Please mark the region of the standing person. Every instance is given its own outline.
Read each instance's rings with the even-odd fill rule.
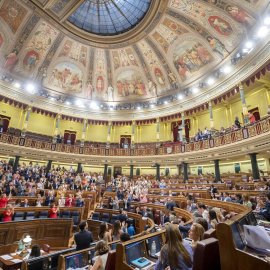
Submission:
[[[117,196],[115,196],[115,199],[113,201],[113,210],[119,210],[119,201]]]
[[[161,248],[160,256],[153,270],[164,270],[168,266],[172,269],[192,270],[193,258],[193,252],[192,248],[188,242],[183,241],[178,227],[170,223],[166,223],[165,226],[166,231],[165,233],[166,241],[165,245]]]
[[[95,247],[95,252],[94,256],[96,257],[97,255],[97,258],[93,266],[90,265],[88,269],[89,270],[104,270],[106,266],[109,250],[110,250],[108,245],[106,241],[100,240],[102,241],[97,242],[96,246]]]
[[[210,211],[209,209],[208,218],[209,222],[213,228],[214,229],[216,229],[218,222],[219,224],[218,220],[215,210],[211,209]]]
[[[100,231],[98,236],[99,240],[103,240],[108,243],[109,242],[111,242],[111,230],[107,231],[108,229],[108,224],[106,222],[102,222],[100,226]]]
[[[88,231],[88,225],[86,221],[81,221],[81,223],[79,225],[80,232],[76,233],[74,237],[75,242],[77,246],[76,247],[76,251],[88,248],[90,248],[90,245],[93,241],[93,237],[92,232]]]
[[[108,209],[113,209],[113,204],[112,199],[113,198],[109,197],[108,202]]]
[[[5,208],[7,204],[10,200],[11,195],[7,198],[6,194],[5,193],[1,195],[0,202],[0,208]]]
[[[73,194],[69,194],[69,196],[66,200],[66,207],[72,207],[73,205],[74,199],[72,195]]]
[[[251,125],[253,123],[256,122],[255,116],[251,113],[248,113],[249,121]]]
[[[5,210],[3,214],[3,222],[13,221],[12,220],[12,216],[14,213],[14,208],[9,204],[7,204],[5,208]]]
[[[135,229],[134,229],[132,220],[128,219],[126,222],[126,226],[127,226],[126,230],[129,235],[132,236],[136,235]]]
[[[121,222],[118,220],[116,220],[113,227],[112,236],[113,239],[111,240],[116,241],[120,240],[120,236],[123,232],[123,230],[121,228]]]
[[[241,128],[241,123],[239,122],[239,118],[237,117],[235,117],[235,126],[236,124],[237,128]]]
[[[29,247],[30,249],[31,243],[32,242],[25,243],[24,240],[28,235],[30,238],[30,235],[26,233],[24,233],[18,243],[18,248],[16,252],[26,251]]]
[[[49,218],[57,218],[57,212],[59,211],[59,207],[56,208],[54,203],[53,204],[52,203],[50,207],[51,209],[50,208]]]

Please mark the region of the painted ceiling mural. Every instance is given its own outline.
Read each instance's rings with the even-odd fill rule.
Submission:
[[[0,68],[21,78],[35,80],[37,84],[52,93],[85,98],[90,100],[109,101],[137,101],[159,97],[174,92],[210,71],[227,57],[241,42],[256,23],[260,13],[269,1],[265,0],[237,0],[233,1],[215,0],[170,0],[164,13],[157,15],[155,22],[146,30],[147,36],[132,44],[128,44],[117,47],[107,48],[89,45],[89,42],[83,42],[75,36],[67,35],[61,26],[34,11],[33,4],[26,4],[20,0],[0,0]],[[50,11],[56,14],[63,14],[72,1],[66,0],[53,1]],[[33,0],[43,5],[49,2],[45,0]]]

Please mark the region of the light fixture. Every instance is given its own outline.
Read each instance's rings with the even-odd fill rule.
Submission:
[[[55,98],[54,97],[50,97],[50,100],[55,101]]]
[[[68,101],[64,102],[67,104],[65,105],[70,105],[70,102]]]
[[[266,25],[270,25],[270,17],[266,17],[264,20],[264,24]]]
[[[113,106],[112,107],[111,105],[110,110],[113,111]]]
[[[258,37],[262,37],[261,38],[266,36],[268,32],[268,28],[265,26],[261,26],[258,30],[257,35]]]
[[[231,67],[230,66],[226,66],[223,68],[223,72],[226,74],[229,74],[227,73],[231,72]]]
[[[178,95],[178,99],[181,100],[183,99],[183,96],[182,95]]]
[[[26,89],[28,92],[33,93],[35,88],[33,84],[28,84],[26,87]]]
[[[165,99],[164,104],[168,104],[168,101],[166,100]]]
[[[80,107],[84,106],[83,105],[83,104],[81,100],[76,100],[75,104]]]
[[[150,107],[153,108],[156,106],[153,104],[151,104]]]
[[[195,94],[199,92],[199,89],[196,87],[192,89],[192,93]]]
[[[20,88],[21,86],[21,84],[17,82],[13,85],[17,88]]]
[[[245,45],[246,48],[251,49],[253,47],[253,43],[250,41],[248,41]]]
[[[213,78],[209,78],[207,81],[208,86],[209,85],[213,85],[214,81],[214,79]]]
[[[139,106],[136,108],[139,110],[142,108]]]

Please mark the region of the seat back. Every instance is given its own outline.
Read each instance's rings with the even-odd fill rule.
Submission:
[[[62,214],[62,218],[70,218],[70,212],[71,211],[63,210]]]
[[[73,220],[74,225],[76,225],[77,226],[79,222],[79,211],[73,211],[71,214],[71,216]]]
[[[109,251],[107,260],[105,268],[105,270],[115,270],[116,256],[116,250],[113,250]]]
[[[160,215],[156,214],[154,216],[154,220],[155,224],[158,224],[159,226],[160,222]]]
[[[41,219],[42,218],[48,218],[48,211],[40,211],[39,213],[39,217],[37,217]]]
[[[110,217],[108,213],[103,213],[101,221],[102,220],[104,222],[109,223],[109,221]]]
[[[111,217],[110,224],[112,224],[113,225],[117,219],[117,215],[113,214]]]
[[[93,212],[92,217],[93,220],[100,220],[100,213],[98,212]]]
[[[15,212],[14,215],[13,220],[16,221],[23,220],[24,218],[24,212]]]
[[[208,229],[203,235],[203,239],[213,238],[217,239],[216,229],[215,231],[215,229]]]
[[[48,244],[44,244],[43,246],[43,250],[48,253],[50,252],[50,246]]]
[[[35,218],[35,212],[34,212],[30,211],[32,212],[27,212],[26,214],[26,218],[24,219],[28,220],[31,220]]]
[[[219,270],[221,269],[220,262],[219,247],[218,240],[213,238],[209,238],[198,242],[196,247],[195,248],[194,253],[193,266],[193,270],[208,270],[212,269],[215,270]]]

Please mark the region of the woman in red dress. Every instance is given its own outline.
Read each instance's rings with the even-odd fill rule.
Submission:
[[[66,200],[66,207],[72,207],[73,205],[74,197],[73,199],[72,194],[69,194],[69,196]]]
[[[0,208],[5,208],[8,202],[9,200],[10,202],[10,196],[7,198],[6,194],[2,194],[1,198],[0,199]]]
[[[14,208],[9,204],[7,204],[5,208],[5,210],[3,214],[3,222],[7,222],[12,221],[12,216],[14,213]]]
[[[55,204],[53,204],[49,207],[51,207],[50,214],[49,213],[49,218],[57,218],[57,212],[59,211],[59,207],[57,207],[56,209]]]

